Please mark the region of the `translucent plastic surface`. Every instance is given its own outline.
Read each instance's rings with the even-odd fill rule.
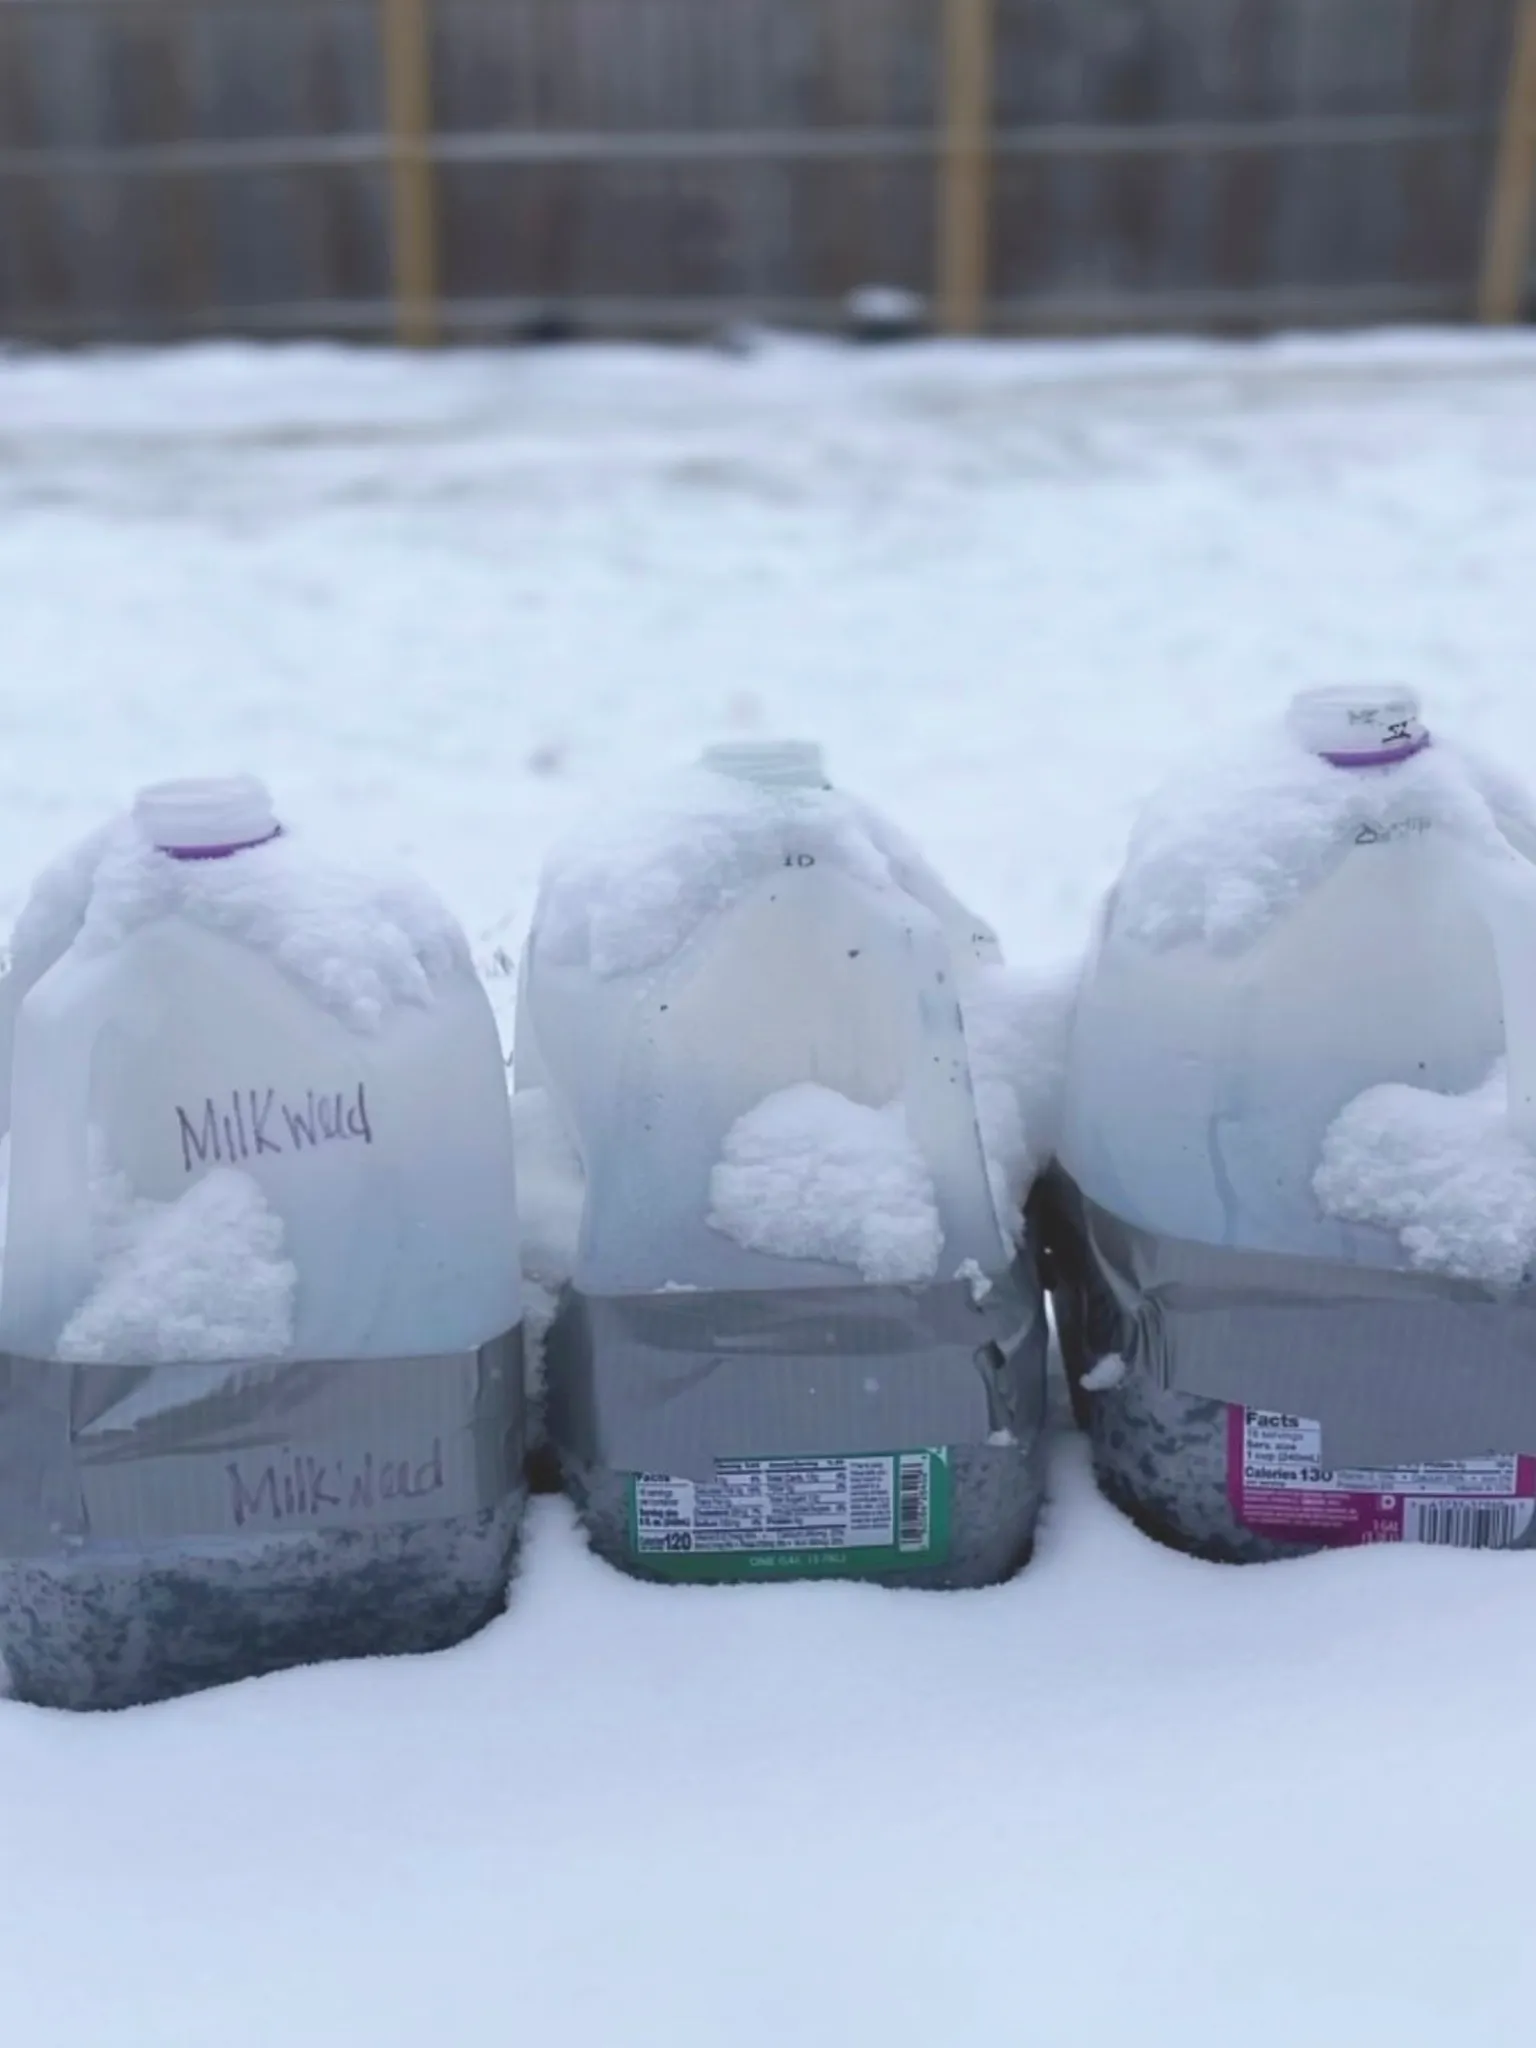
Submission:
[[[1512,847],[1469,849],[1455,833],[1425,822],[1370,842],[1342,846],[1331,870],[1300,904],[1244,949],[1225,952],[1187,943],[1159,951],[1121,935],[1112,899],[1081,994],[1074,1032],[1061,1146],[1062,1162],[1090,1197],[1133,1223],[1214,1244],[1317,1255],[1389,1267],[1402,1261],[1394,1236],[1326,1217],[1312,1191],[1325,1131],[1349,1101],[1381,1082],[1456,1094],[1477,1087],[1509,1045],[1512,1101],[1536,1051],[1536,873]]]
[[[978,1132],[958,997],[958,977],[971,960],[991,958],[996,942],[935,880],[925,891],[950,912],[949,929],[899,873],[882,887],[830,860],[796,852],[790,811],[783,844],[727,905],[707,916],[669,959],[644,973],[602,976],[582,962],[542,955],[537,921],[525,956],[518,1017],[518,1086],[548,1086],[560,1104],[585,1168],[587,1194],[575,1281],[592,1294],[652,1291],[670,1285],[726,1290],[858,1283],[859,1275],[847,1265],[751,1250],[709,1224],[710,1180],[733,1124],[778,1093],[809,1082],[873,1109],[901,1104],[908,1133],[931,1174],[943,1235],[938,1271],[947,1279],[968,1259],[993,1272],[1008,1258],[994,1213]]]
[[[62,923],[48,935],[50,943],[12,962],[0,981],[0,1139],[8,1137],[11,1121],[13,1059],[17,1021],[21,1005],[42,976],[65,955],[78,932],[78,919]]]
[[[440,985],[431,1004],[396,1008],[375,1033],[361,1034],[308,999],[268,957],[173,916],[145,926],[116,949],[86,958],[72,948],[24,994],[16,1018],[9,1235],[0,1311],[0,1345],[46,1356],[94,1281],[89,1174],[92,1149],[142,1197],[167,1203],[217,1166],[252,1175],[284,1225],[286,1255],[299,1270],[294,1349],[297,1356],[404,1355],[478,1345],[517,1322],[518,1292],[511,1137],[501,1060],[489,1004],[473,976]]]

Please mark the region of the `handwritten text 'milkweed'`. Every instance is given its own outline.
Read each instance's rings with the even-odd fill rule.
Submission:
[[[243,1528],[253,1521],[279,1524],[296,1519],[326,1519],[328,1511],[356,1515],[395,1503],[418,1501],[444,1492],[447,1486],[442,1439],[434,1438],[426,1457],[404,1458],[377,1454],[370,1449],[357,1454],[317,1457],[284,1448],[275,1459],[254,1462],[233,1460],[225,1467],[230,1489],[230,1505],[235,1528]]]
[[[281,1099],[273,1088],[232,1090],[227,1098],[208,1098],[190,1114],[178,1104],[176,1114],[185,1171],[212,1164],[234,1164],[266,1156],[297,1153],[340,1142],[374,1142],[363,1082],[353,1090],[306,1091],[303,1101]]]

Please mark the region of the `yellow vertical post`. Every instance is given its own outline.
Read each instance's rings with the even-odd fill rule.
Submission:
[[[988,293],[991,198],[991,146],[994,40],[994,0],[941,0],[942,38],[943,126],[940,141],[940,183],[938,269],[940,323],[947,333],[976,333],[984,323]]]
[[[1514,36],[1497,160],[1486,225],[1478,309],[1484,323],[1506,324],[1518,321],[1523,309],[1536,221],[1536,0],[1517,0]]]
[[[431,347],[439,340],[437,219],[435,185],[430,149],[432,129],[432,94],[428,0],[379,0],[384,82],[390,146],[391,242],[397,340],[405,347]]]

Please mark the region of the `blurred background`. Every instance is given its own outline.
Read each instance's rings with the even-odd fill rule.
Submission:
[[[443,340],[702,335],[756,322],[882,334],[922,331],[1077,334],[1518,318],[1528,303],[1536,165],[1536,7],[1528,0],[0,0],[0,336],[39,343],[239,335]]]
[[[819,737],[837,777],[897,817],[1021,956],[1078,945],[1148,786],[1196,743],[1315,683],[1380,677],[1420,687],[1432,722],[1536,763],[1536,335],[1528,328],[1536,222],[1536,0],[0,0],[0,919],[18,907],[41,860],[163,775],[254,769],[294,817],[336,822],[417,864],[463,915],[503,1012],[544,849],[711,739],[754,733]]]

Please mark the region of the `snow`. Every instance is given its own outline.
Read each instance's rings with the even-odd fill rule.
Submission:
[[[957,1268],[954,1277],[968,1285],[973,1301],[979,1308],[994,1291],[994,1283],[975,1259],[965,1259]]]
[[[553,1292],[570,1279],[575,1265],[584,1198],[584,1177],[581,1161],[556,1103],[544,1087],[519,1090],[512,1098],[518,1189],[518,1212],[523,1271],[532,1281]]]
[[[943,1239],[936,1194],[924,1157],[909,1133],[902,1104],[869,1107],[820,1084],[802,1083],[772,1094],[736,1120],[725,1136],[721,1160],[711,1172],[709,1224],[747,1249],[778,1257],[846,1265],[874,1284],[918,1283],[934,1278]]]
[[[37,877],[12,930],[7,951],[9,970],[30,986],[64,954],[79,934],[89,908],[97,870],[121,823],[115,819],[94,829],[77,843],[49,860]]]
[[[1146,792],[1199,743],[1226,746],[1309,684],[1384,675],[1418,688],[1436,734],[1536,779],[1536,344],[1469,334],[1221,346],[818,348],[774,342],[743,358],[599,350],[410,361],[316,349],[0,360],[0,916],[13,916],[41,862],[163,776],[250,767],[270,783],[289,823],[407,860],[464,919],[510,1034],[516,958],[545,848],[713,739],[769,731],[819,736],[835,772],[903,826],[1027,971],[1079,948]],[[1526,1907],[1533,1558],[1384,1547],[1266,1568],[1210,1568],[1155,1549],[1094,1494],[1080,1443],[1061,1433],[1036,1559],[995,1593],[924,1597],[837,1585],[672,1590],[628,1583],[587,1555],[567,1507],[537,1502],[509,1615],[444,1657],[296,1672],[161,1707],[81,1721],[0,1705],[0,2010],[23,2013],[36,2048],[148,2048],[485,2039],[517,2026],[553,2040],[751,2048],[1141,2037],[1202,2048],[1278,2048],[1301,2031],[1416,2048],[1522,2038],[1536,1992]]]
[[[747,2048],[885,2039],[910,2047],[996,2037],[1089,2043],[1137,2018],[1150,2041],[1283,2048],[1299,2025],[1429,2048],[1461,2025],[1489,2040],[1515,2040],[1536,1974],[1525,1937],[1527,1688],[1536,1656],[1525,1629],[1530,1559],[1384,1550],[1250,1571],[1204,1567],[1156,1550],[1092,1498],[1077,1444],[1058,1459],[1055,1501],[1036,1562],[998,1593],[923,1597],[836,1586],[697,1593],[628,1584],[586,1554],[564,1506],[539,1504],[514,1612],[479,1639],[442,1657],[293,1673],[158,1709],[78,1723],[12,1708],[5,1716],[6,1850],[0,1983],[43,2046],[269,2041],[277,2012],[293,2042],[479,2040],[519,2024],[574,2043],[718,2041],[723,2020]]]
[[[1079,963],[1074,960],[1048,967],[982,966],[964,984],[962,1007],[979,1127],[999,1220],[1010,1243],[1017,1237],[1029,1188],[1054,1153],[1061,1093],[1065,1077],[1072,1010],[1078,983]]]
[[[136,1199],[120,1175],[97,1180],[100,1275],[95,1286],[61,1333],[57,1355],[67,1362],[139,1365],[281,1358],[292,1342],[297,1270],[283,1255],[284,1227],[250,1175],[220,1167],[208,1173],[172,1203]]]
[[[1481,1087],[1452,1097],[1395,1083],[1370,1089],[1346,1106],[1329,1130],[1313,1187],[1325,1209],[1342,1219],[1394,1231],[1416,1269],[1511,1286],[1527,1277],[1536,1263],[1536,1156],[1509,1126],[1506,1068],[1501,1060]]]
[[[40,969],[75,942],[82,956],[99,956],[121,946],[134,932],[161,917],[178,916],[271,957],[292,982],[358,1032],[374,1032],[400,1005],[428,1005],[437,986],[471,971],[467,941],[448,911],[414,877],[329,856],[305,834],[286,834],[228,861],[178,861],[159,851],[125,818],[99,831],[45,870],[17,923],[11,952],[19,968],[34,960]]]
[[[1114,914],[1121,936],[1160,949],[1194,941],[1220,950],[1244,947],[1310,891],[1344,847],[1365,831],[1383,836],[1406,824],[1419,831],[1426,821],[1454,832],[1471,845],[1493,844],[1499,826],[1476,769],[1443,742],[1396,766],[1372,768],[1368,774],[1345,774],[1297,744],[1277,718],[1240,744],[1213,747],[1159,788],[1134,829]],[[1503,781],[1489,786],[1509,805],[1517,800]]]
[[[574,1274],[585,1196],[585,1182],[581,1161],[556,1104],[545,1087],[521,1089],[512,1096],[519,1237],[522,1273],[525,1380],[532,1405],[538,1402],[544,1383],[544,1343],[555,1316],[561,1290]],[[535,1431],[542,1418],[536,1404],[531,1407]]]
[[[891,868],[874,839],[871,818],[837,790],[762,788],[695,767],[663,778],[652,788],[639,790],[611,821],[592,819],[549,856],[541,888],[538,915],[541,948],[552,962],[587,965],[599,978],[636,973],[669,958],[706,917],[736,901],[791,850],[855,875],[876,888],[891,886]]]
[[[1092,1393],[1111,1390],[1123,1381],[1128,1370],[1125,1359],[1117,1355],[1111,1355],[1103,1358],[1082,1375],[1078,1383],[1082,1390]]]

